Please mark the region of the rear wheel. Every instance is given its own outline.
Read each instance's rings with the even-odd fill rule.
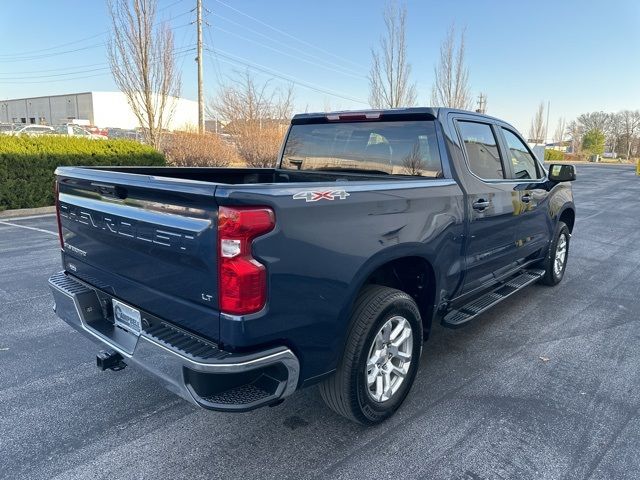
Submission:
[[[556,234],[550,246],[548,254],[541,266],[545,269],[545,273],[541,280],[542,283],[552,286],[557,285],[562,279],[565,273],[569,250],[570,234],[568,227],[564,222],[559,222],[556,229]]]
[[[365,288],[356,301],[344,354],[335,374],[321,384],[320,391],[325,403],[340,415],[363,424],[373,424],[381,422],[393,414],[403,402],[411,387],[417,371],[422,343],[422,325],[418,308],[413,299],[404,292],[386,287],[372,285]]]

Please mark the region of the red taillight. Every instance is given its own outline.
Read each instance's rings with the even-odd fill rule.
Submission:
[[[274,211],[266,207],[220,207],[218,218],[219,295],[219,305],[222,312],[238,315],[251,313],[261,310],[265,304],[267,288],[266,281],[266,270],[264,266],[252,257],[251,244],[253,239],[272,230],[275,225]]]
[[[55,181],[54,191],[56,214],[58,230],[60,246],[61,249],[64,250],[64,241],[62,227],[60,213],[59,196],[59,191],[58,180]]]

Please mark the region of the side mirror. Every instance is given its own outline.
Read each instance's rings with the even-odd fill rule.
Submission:
[[[555,182],[559,182],[574,181],[576,178],[576,173],[574,165],[562,164],[551,164],[549,167],[549,172],[548,176],[549,180]]]

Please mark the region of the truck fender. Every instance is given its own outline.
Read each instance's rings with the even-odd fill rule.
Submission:
[[[435,260],[435,252],[425,252],[425,244],[416,242],[393,246],[380,251],[370,258],[361,266],[350,284],[346,302],[340,312],[339,316],[344,327],[342,331],[342,337],[339,343],[340,347],[336,360],[338,362],[342,358],[345,342],[351,328],[351,313],[355,302],[359,293],[367,281],[374,272],[387,263],[407,257],[418,257],[423,259],[431,266],[434,276],[435,285],[432,285],[436,294],[439,283],[439,272]],[[433,318],[433,314],[430,318],[422,320],[425,325],[429,326]]]

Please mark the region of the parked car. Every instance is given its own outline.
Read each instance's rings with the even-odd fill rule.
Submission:
[[[96,362],[101,369],[119,369],[130,363],[140,366],[188,401],[211,410],[244,411],[281,402],[295,391],[319,383],[323,400],[338,414],[367,425],[387,419],[402,404],[416,376],[423,345],[435,320],[452,329],[467,325],[480,314],[533,282],[558,285],[565,272],[576,212],[570,182],[576,175],[572,165],[551,165],[547,172],[512,125],[485,115],[443,108],[411,108],[393,110],[296,115],[291,123],[277,168],[255,169],[148,167],[61,167],[56,170],[58,223],[64,270],[49,279],[58,317],[103,347]]]
[[[102,135],[94,134],[83,127],[73,124],[64,124],[55,126],[55,133],[61,135],[82,137],[92,139],[105,139],[108,138]]]
[[[141,139],[141,134],[136,130],[132,129],[110,128],[107,131],[108,138],[123,139],[130,139],[138,141],[142,140]]]
[[[55,133],[54,129],[52,127],[44,125],[35,125],[17,125],[13,132],[11,132],[11,135],[25,135],[34,136],[47,135]]]
[[[107,137],[108,135],[108,129],[104,128],[100,128],[96,126],[91,125],[86,127],[86,130],[90,133],[96,135],[102,136],[103,137]]]
[[[6,134],[10,135],[15,130],[16,126],[13,124],[0,124],[0,134]]]

